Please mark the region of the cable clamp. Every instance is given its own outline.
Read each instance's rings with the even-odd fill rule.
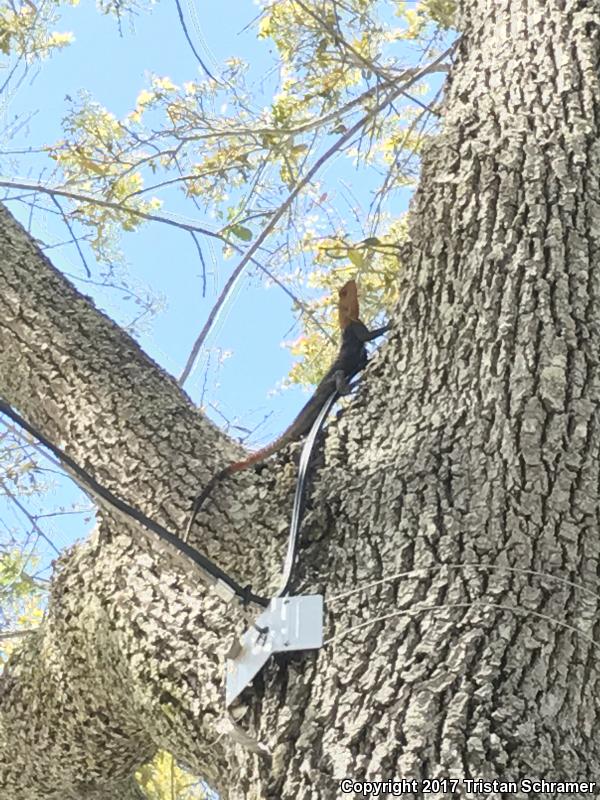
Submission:
[[[323,643],[323,595],[308,595],[306,596],[286,596],[273,598],[266,609],[256,618],[249,628],[229,651],[226,664],[226,708],[230,705],[252,681],[273,653],[297,651],[321,648]]]

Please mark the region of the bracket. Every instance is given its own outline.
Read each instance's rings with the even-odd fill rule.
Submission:
[[[252,681],[273,653],[315,649],[319,649],[323,643],[323,597],[319,595],[274,597],[267,608],[258,616],[250,629],[244,633],[234,649],[235,654],[227,659],[226,670],[226,708],[230,705]]]

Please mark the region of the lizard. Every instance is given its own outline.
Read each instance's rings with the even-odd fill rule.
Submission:
[[[349,390],[349,380],[364,368],[367,362],[366,342],[373,340],[389,330],[389,324],[370,331],[359,317],[358,289],[355,280],[350,280],[338,290],[338,319],[342,335],[340,347],[337,357],[317,386],[313,394],[287,429],[271,443],[242,460],[234,462],[217,472],[208,482],[195,499],[184,539],[186,540],[196,517],[205,501],[216,485],[228,477],[264,460],[289,444],[298,440],[308,434],[327,398],[335,391],[340,395],[347,394]]]

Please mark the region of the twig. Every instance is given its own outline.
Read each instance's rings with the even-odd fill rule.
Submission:
[[[175,0],[180,21],[183,32],[186,39],[194,55],[209,78],[219,84],[219,82],[208,68],[198,53],[189,34],[182,10],[179,0]]]
[[[4,632],[0,632],[0,640],[23,637],[36,632],[39,629],[35,628],[33,629],[27,629],[15,631]]]
[[[309,15],[323,30],[330,34],[336,43],[347,50],[361,63],[363,67],[373,72],[386,83],[390,82],[391,78],[389,71],[382,68],[378,65],[366,58],[347,41],[344,37],[332,30],[325,24],[324,19],[317,14],[300,0],[295,0],[305,13]],[[409,94],[405,91],[401,91],[400,93],[429,112],[439,117],[439,113],[429,106],[414,96]]]
[[[44,539],[57,554],[60,554],[60,551],[44,532],[37,523],[35,519],[27,509],[23,505],[7,485],[5,481],[0,480],[0,484],[6,494],[29,521],[33,528],[40,537]]]
[[[197,250],[202,267],[202,297],[205,298],[206,296],[206,265],[202,249],[198,240],[196,233],[192,231],[189,231],[192,237]]]
[[[72,237],[72,241],[76,248],[79,254],[84,267],[84,269],[88,279],[91,279],[91,273],[80,245],[77,237],[73,230],[68,218],[55,196],[51,196],[51,199],[58,209],[67,228]]]
[[[193,231],[228,243],[227,239],[221,233],[213,231],[190,222],[180,222],[156,213],[142,211],[138,209],[122,205],[116,202],[101,199],[59,188],[55,188],[32,182],[0,179],[0,186],[35,191],[52,196],[58,196],[89,204],[111,209],[121,213],[127,213],[145,220],[161,222],[187,231]]]
[[[364,115],[350,128],[337,139],[296,184],[285,200],[274,212],[270,220],[243,256],[224,287],[199,335],[195,341],[183,371],[178,381],[181,386],[190,374],[196,359],[211,329],[214,322],[243,270],[254,254],[271,233],[281,218],[291,206],[297,196],[324,164],[363,128],[367,123],[396,97],[431,71],[453,51],[454,44],[430,64],[412,76],[404,85],[394,88],[387,96]]]

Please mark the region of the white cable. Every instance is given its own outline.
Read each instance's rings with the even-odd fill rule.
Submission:
[[[475,601],[471,603],[457,603],[415,607],[390,613],[348,628],[324,641],[322,645],[327,645],[346,636],[351,633],[383,621],[406,614],[410,615],[430,611],[458,608],[475,608],[479,607],[499,609],[517,614],[531,615],[565,628],[582,637],[592,645],[600,650],[600,644],[579,629],[553,617],[531,610],[518,607],[486,602]]]
[[[396,573],[378,580],[333,596],[326,599],[327,605],[332,605],[337,601],[362,592],[377,586],[397,579],[406,577],[410,578],[417,577],[417,573],[439,571],[446,569],[458,569],[497,570],[555,580],[590,595],[600,601],[600,594],[573,581],[552,574],[529,569],[517,568],[501,565],[490,565],[474,563],[445,563],[415,568],[411,570]]]

